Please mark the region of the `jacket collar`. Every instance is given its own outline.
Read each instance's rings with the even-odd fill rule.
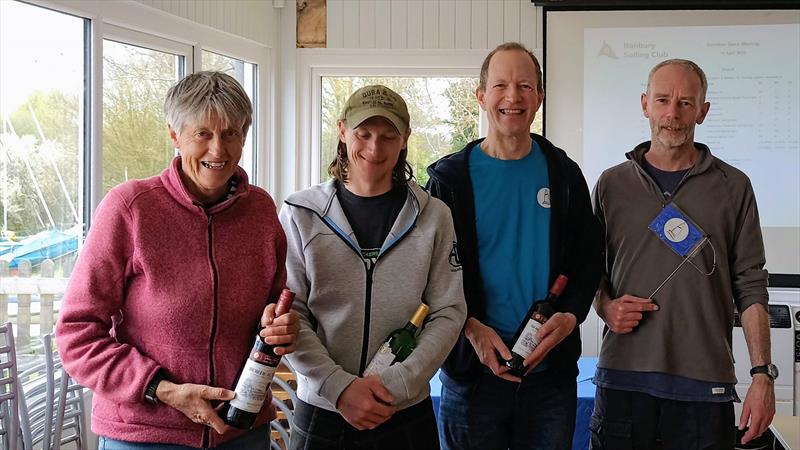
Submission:
[[[183,182],[180,175],[182,169],[180,156],[176,156],[171,162],[170,166],[161,173],[160,178],[164,186],[171,196],[179,203],[190,209],[199,209],[210,215],[216,214],[230,207],[240,198],[245,196],[249,193],[251,188],[249,184],[247,174],[241,167],[237,167],[237,172],[233,175],[238,181],[235,193],[229,198],[205,210],[203,204],[192,195],[186,187]]]
[[[702,143],[694,142],[694,146],[698,151],[698,160],[690,170],[689,176],[702,173],[709,169],[712,165],[714,158],[708,146]],[[640,170],[644,170],[643,165],[644,154],[649,150],[652,141],[646,141],[636,146],[633,150],[626,153],[626,158],[634,163]]]
[[[427,171],[430,177],[448,186],[457,186],[465,182],[464,172],[468,167],[470,155],[476,145],[482,142],[485,137],[469,142],[461,151],[443,157],[427,167]],[[535,133],[530,134],[533,141],[540,147],[549,161],[554,156],[555,146],[547,139]]]
[[[335,180],[332,180],[290,195],[285,202],[290,205],[310,210],[316,214],[341,236],[349,241],[350,245],[358,248],[354,233],[336,196]],[[408,186],[408,192],[406,201],[390,231],[384,243],[382,251],[390,246],[401,237],[413,228],[417,219],[429,202],[431,196],[413,181],[409,181]]]

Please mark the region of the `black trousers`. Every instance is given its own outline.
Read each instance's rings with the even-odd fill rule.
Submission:
[[[429,397],[417,405],[398,411],[388,420],[372,430],[358,430],[351,425],[338,413],[313,406],[299,400],[295,406],[293,426],[290,441],[290,450],[439,450],[439,441],[432,401]]]
[[[715,403],[711,402],[690,402],[662,399],[642,393],[617,390],[598,387],[596,391],[594,410],[590,425],[592,450],[730,450],[734,448],[735,438],[735,420],[732,402]]]

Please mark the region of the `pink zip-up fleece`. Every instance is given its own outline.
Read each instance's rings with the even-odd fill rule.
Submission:
[[[101,436],[124,441],[177,444],[198,447],[213,447],[243,434],[237,430],[219,436],[213,429],[193,422],[179,411],[162,403],[153,406],[144,399],[146,387],[158,370],[163,370],[169,381],[232,388],[238,372],[251,349],[262,312],[268,302],[274,302],[285,285],[286,238],[279,223],[274,202],[264,190],[248,184],[246,173],[240,168],[235,176],[239,183],[233,196],[207,210],[188,193],[180,178],[180,156],[160,176],[126,182],[111,190],[99,205],[64,296],[56,331],[58,348],[67,372],[82,385],[93,390],[92,431]],[[276,416],[269,395],[255,425],[265,424]]]

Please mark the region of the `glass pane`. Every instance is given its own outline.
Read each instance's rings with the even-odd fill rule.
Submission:
[[[87,20],[15,1],[0,1],[0,144],[0,195],[2,202],[2,216],[0,220],[0,276],[4,285],[0,298],[0,323],[10,319],[17,327],[17,340],[23,349],[37,335],[51,332],[62,294],[70,275],[83,230],[83,195],[82,164],[84,152],[85,59],[84,32]]]
[[[104,39],[103,80],[103,178],[104,193],[126,180],[145,178],[161,173],[176,154],[169,137],[163,111],[163,104],[168,89],[178,81],[184,72],[182,56]]]
[[[328,166],[334,158],[338,140],[337,122],[344,104],[349,96],[360,87],[372,84],[383,84],[399,93],[408,104],[412,130],[408,147],[408,161],[411,165],[417,182],[423,185],[428,181],[426,166],[443,156],[462,149],[464,145],[478,137],[480,108],[475,98],[474,91],[478,83],[478,78],[391,77],[322,77],[321,145],[320,180],[330,179],[327,170]]]
[[[237,59],[204,50],[202,53],[202,70],[220,71],[228,74],[235,78],[242,85],[253,104],[254,112],[251,127],[248,132],[241,159],[239,165],[244,168],[247,173],[251,183],[255,183],[255,156],[256,148],[255,139],[258,114],[256,96],[256,76],[257,65],[253,64]]]

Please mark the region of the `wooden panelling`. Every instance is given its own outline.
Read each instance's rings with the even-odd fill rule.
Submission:
[[[408,48],[408,0],[391,0],[390,5],[390,18],[389,25],[391,29],[391,48],[398,49],[403,49]],[[382,24],[387,23],[382,20]]]
[[[440,3],[428,1],[423,3],[423,7],[422,16],[419,21],[422,25],[423,41],[423,48],[430,49],[434,49],[439,48],[439,34],[441,29],[439,21]]]
[[[446,49],[451,49],[456,48],[455,43],[456,13],[456,0],[439,0],[439,27],[438,31],[439,37],[439,48]],[[433,32],[438,32],[434,28]],[[431,26],[435,26],[435,24],[431,24]]]
[[[375,1],[375,46],[365,48],[391,48],[391,5],[389,0]],[[329,1],[329,8],[331,4],[331,1]]]
[[[374,0],[360,0],[359,5],[359,34],[360,48],[376,48],[376,29],[383,27],[381,26],[377,26],[376,11],[376,4]]]
[[[342,40],[344,48],[357,48],[361,46],[363,39],[360,39],[360,16],[361,2],[351,0],[345,2],[342,10],[343,38]],[[368,33],[364,33],[366,37]]]
[[[407,31],[408,35],[407,40],[407,48],[414,49],[419,49],[424,48],[423,43],[423,31],[424,21],[423,19],[424,9],[422,0],[409,0],[407,4]]]
[[[278,23],[276,11],[271,0],[135,0],[141,3],[162,10],[171,14],[267,45],[274,45],[274,30]],[[287,2],[287,7],[293,7],[292,2]],[[338,24],[338,28],[342,29],[342,24]]]
[[[488,49],[507,41],[519,41],[531,48],[538,47],[537,37],[541,24],[541,8],[537,8],[528,0],[327,0],[328,26],[328,48],[453,49]]]

